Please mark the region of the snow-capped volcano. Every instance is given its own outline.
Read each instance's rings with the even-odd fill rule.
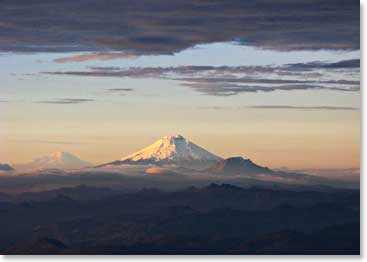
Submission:
[[[164,136],[151,145],[137,152],[122,158],[120,160],[105,164],[108,165],[131,164],[174,164],[183,166],[200,167],[209,165],[221,160],[221,158],[211,153],[199,146],[191,142],[180,135],[169,136]]]
[[[49,155],[36,158],[31,161],[32,162],[16,165],[17,169],[23,170],[36,169],[76,169],[91,166],[92,164],[82,160],[70,153],[66,152],[55,152]]]
[[[221,158],[211,153],[189,141],[179,134],[175,136],[165,136],[160,139],[151,145],[139,151],[121,159],[121,161],[141,161],[148,160],[156,162],[168,160],[174,162],[178,161],[199,160],[219,161]]]

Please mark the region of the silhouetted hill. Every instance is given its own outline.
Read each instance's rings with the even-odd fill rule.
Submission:
[[[337,255],[359,255],[360,238],[359,233],[360,231],[359,224],[347,224],[335,225],[307,234],[300,232],[287,230],[264,235],[257,238],[257,239],[246,242],[240,245],[230,252],[236,254],[250,254],[273,255],[289,255],[293,254],[300,255],[328,255],[332,254]]]
[[[359,190],[344,190],[327,192],[278,190],[262,188],[243,188],[227,184],[212,184],[202,187],[191,187],[177,191],[164,191],[153,188],[146,188],[133,192],[83,186],[53,190],[36,193],[25,193],[14,196],[3,194],[0,204],[1,217],[0,222],[0,252],[7,254],[54,254],[58,253],[75,254],[99,253],[104,254],[195,254],[306,253],[312,242],[318,243],[319,252],[332,254],[336,252],[354,253],[358,251],[355,240],[348,246],[344,239],[339,239],[337,230],[322,231],[326,228],[351,223],[359,225]],[[314,236],[335,234],[329,249],[323,249],[327,244],[313,241]],[[273,238],[273,234],[280,234],[281,240],[278,244],[262,244]],[[355,231],[345,239],[356,238]],[[343,236],[349,233],[344,230]],[[342,252],[337,247],[344,248]]]
[[[265,167],[262,167],[256,164],[249,159],[244,159],[241,157],[232,157],[220,161],[214,165],[212,166],[211,171],[227,175],[245,175],[266,174],[272,173],[274,172],[270,169]]]

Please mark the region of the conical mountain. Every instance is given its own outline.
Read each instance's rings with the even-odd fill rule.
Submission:
[[[180,166],[197,167],[195,168],[207,167],[223,159],[213,154],[201,147],[193,143],[180,135],[172,135],[170,136],[164,136],[149,146],[146,147],[139,151],[113,162],[102,165],[103,166],[109,165],[132,164],[153,164],[157,165],[168,164],[174,164]]]

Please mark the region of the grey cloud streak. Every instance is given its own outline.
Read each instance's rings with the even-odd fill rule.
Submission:
[[[112,92],[130,92],[134,90],[135,89],[129,88],[109,88],[111,89],[107,89],[107,91]]]
[[[91,102],[95,101],[94,99],[90,99],[74,98],[56,98],[58,99],[46,100],[37,101],[34,103],[49,104],[78,104],[87,102]]]
[[[333,63],[320,62],[300,63],[289,64],[287,65],[291,68],[297,68],[304,69],[308,68],[312,69],[319,68],[333,69],[344,68],[360,68],[360,59],[351,59],[349,60],[345,60]]]
[[[332,111],[358,111],[361,109],[356,107],[333,106],[302,106],[280,105],[253,105],[251,106],[234,107],[216,106],[203,106],[198,108],[198,109],[207,110],[224,110],[228,109],[233,110],[254,109],[261,109],[270,110],[274,109],[287,110],[311,110]]]
[[[212,72],[219,76],[219,73],[226,74],[234,74],[239,73],[254,74],[273,73],[278,75],[303,76],[306,74],[308,76],[319,77],[321,72],[311,71],[320,69],[329,70],[339,69],[350,70],[359,70],[359,66],[356,66],[360,59],[356,60],[344,60],[334,63],[318,62],[304,63],[290,64],[282,66],[188,66],[166,67],[132,67],[128,68],[112,67],[89,67],[90,71],[71,71],[49,72],[42,72],[47,74],[64,75],[94,76],[119,77],[161,77],[171,73],[181,75],[185,75],[185,77],[192,76],[199,73]],[[353,61],[354,65],[353,67],[349,66],[351,61]],[[302,80],[303,84],[308,81]],[[283,81],[281,80],[270,80],[273,81]],[[353,84],[358,84],[355,80]],[[295,82],[300,82],[300,80],[296,80]],[[346,80],[338,80],[342,82]],[[247,78],[249,82],[251,79]]]
[[[260,109],[278,109],[297,110],[329,110],[333,111],[337,110],[354,111],[358,111],[359,109],[360,108],[353,107],[333,106],[299,106],[279,105],[256,105],[254,106],[245,106],[245,108]]]
[[[247,77],[233,78],[228,77],[224,78],[219,78],[177,78],[174,80],[189,81],[200,83],[219,83],[223,82],[230,83],[259,84],[257,83],[264,84],[316,84],[314,83],[321,84],[333,84],[354,85],[359,85],[360,83],[359,81],[353,80],[302,80],[284,79],[280,79],[258,78],[251,78]]]
[[[284,91],[307,90],[318,90],[325,89],[323,90],[345,91],[358,91],[354,88],[340,88],[330,87],[319,85],[306,85],[300,84],[296,85],[292,84],[288,85],[266,86],[252,85],[243,85],[227,83],[223,83],[219,82],[220,83],[197,83],[183,83],[182,85],[190,87],[200,92],[208,95],[219,96],[231,96],[236,95],[242,93],[249,93],[261,92]]]

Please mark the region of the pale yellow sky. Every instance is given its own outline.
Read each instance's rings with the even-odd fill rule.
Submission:
[[[57,151],[66,151],[74,154],[84,160],[97,164],[113,161],[149,145],[164,135],[180,133],[193,142],[222,157],[241,156],[250,158],[256,163],[271,167],[308,168],[346,168],[359,166],[360,150],[360,92],[333,90],[337,85],[329,83],[320,89],[280,90],[268,92],[244,92],[228,96],[221,96],[181,85],[179,81],[157,77],[123,78],[74,76],[41,74],[46,71],[61,72],[67,70],[88,71],[91,66],[114,66],[127,67],[197,65],[237,66],[243,64],[249,66],[279,65],[296,62],[327,61],[337,61],[359,57],[359,52],[312,51],[306,52],[280,52],[228,45],[218,45],[184,51],[173,56],[144,56],[132,60],[90,61],[75,63],[56,63],[55,59],[70,56],[69,54],[8,54],[0,57],[1,76],[0,123],[0,163],[21,163]],[[313,75],[307,74],[291,78],[297,80],[329,81],[334,80],[359,80],[359,71],[347,72],[333,72],[316,70]],[[250,108],[258,106],[292,106],[297,108]],[[280,79],[266,73],[262,73],[256,78]],[[128,89],[130,92],[111,92],[107,89]],[[223,56],[229,50],[237,56]],[[59,99],[71,99],[60,103]],[[234,77],[227,72],[226,77]]]
[[[49,110],[42,110],[42,106],[31,104],[24,113],[10,108],[11,113],[6,126],[1,129],[1,137],[5,140],[1,150],[1,159],[11,163],[26,162],[35,157],[58,151],[68,151],[85,160],[98,164],[118,159],[139,149],[153,142],[160,137],[169,134],[181,133],[188,139],[222,157],[239,156],[248,157],[260,164],[272,167],[307,168],[336,168],[359,167],[360,138],[359,111],[295,110],[280,109],[274,110],[263,109],[215,110],[186,109],[172,106],[168,111],[160,107],[149,106],[144,110],[121,108],[122,113],[112,111],[106,116],[95,106],[93,110],[85,105],[75,106],[71,109],[54,108]]]

